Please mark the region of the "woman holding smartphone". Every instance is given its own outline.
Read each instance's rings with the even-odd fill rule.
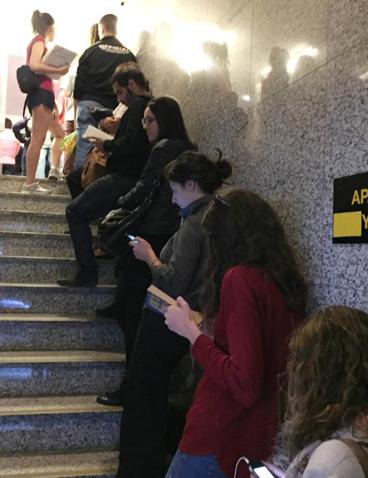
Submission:
[[[283,469],[265,463],[278,478],[310,478],[323,477],[346,478],[366,478],[368,471],[368,313],[345,306],[332,306],[316,313],[294,332],[290,342],[288,364],[288,405],[286,419],[279,434],[273,460]]]
[[[26,180],[22,190],[23,193],[42,193],[46,194],[50,192],[48,189],[42,187],[35,180],[36,172],[41,149],[46,137],[48,129],[54,137],[53,143],[51,148],[52,162],[49,179],[59,179],[59,174],[58,170],[61,153],[60,144],[61,140],[64,136],[64,132],[58,120],[55,103],[55,98],[52,81],[47,75],[52,74],[65,75],[68,71],[70,67],[54,67],[46,65],[42,62],[42,58],[47,51],[46,42],[54,40],[54,18],[48,13],[35,10],[32,16],[32,27],[35,35],[27,48],[27,58],[26,63],[30,66],[31,70],[38,74],[40,78],[40,85],[38,90],[33,94],[28,94],[27,101],[28,108],[32,116],[32,134],[26,157]]]
[[[128,369],[123,401],[124,411],[121,425],[119,478],[161,478],[165,475],[167,444],[167,434],[169,426],[169,384],[171,372],[189,350],[189,341],[169,331],[165,325],[163,314],[145,308],[141,316],[140,325]],[[208,206],[214,199],[214,193],[232,173],[231,165],[221,157],[215,162],[198,152],[186,151],[165,167],[164,174],[170,185],[172,192],[172,201],[180,207],[181,227],[166,244],[158,257],[149,242],[138,236],[130,243],[136,258],[151,270],[153,284],[171,297],[184,296],[193,309],[199,309],[201,290],[205,279],[204,272],[204,263],[207,257],[207,237],[201,224],[203,216]]]
[[[214,324],[214,339],[205,336],[192,319],[191,309],[183,298],[178,298],[177,305],[169,307],[165,316],[167,327],[192,343],[192,353],[205,373],[197,387],[193,403],[187,415],[185,429],[177,452],[167,473],[166,478],[200,478],[210,476],[214,478],[232,478],[237,460],[242,454],[258,460],[270,457],[277,426],[277,376],[285,370],[288,338],[292,330],[302,319],[306,297],[306,288],[279,220],[270,206],[255,193],[241,190],[231,190],[215,201],[204,217],[203,226],[209,236],[209,259],[206,272],[205,290],[201,302],[203,315]],[[244,468],[239,477],[249,477],[249,472]]]

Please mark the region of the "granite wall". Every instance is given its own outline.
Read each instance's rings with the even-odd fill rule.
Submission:
[[[273,203],[282,217],[301,264],[310,284],[310,310],[331,303],[342,303],[364,308],[368,305],[366,278],[368,245],[332,245],[332,210],[333,178],[368,171],[368,105],[367,101],[368,71],[368,2],[363,0],[251,0],[220,2],[216,0],[206,0],[201,3],[200,19],[212,21],[225,30],[233,33],[234,40],[228,47],[228,55],[215,44],[202,45],[212,60],[212,69],[188,73],[178,67],[174,55],[170,58],[161,56],[157,50],[152,57],[153,45],[141,43],[140,59],[153,83],[155,95],[170,94],[177,96],[182,104],[191,134],[204,150],[211,151],[217,145],[233,160],[235,167],[234,182],[259,193]],[[186,3],[187,15],[198,18],[195,2]],[[166,27],[166,41],[170,41],[170,28]]]

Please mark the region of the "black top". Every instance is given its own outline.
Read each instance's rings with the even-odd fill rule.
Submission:
[[[144,111],[151,97],[141,96],[136,96],[132,101],[122,118],[113,140],[106,140],[103,145],[106,152],[111,153],[107,160],[107,169],[108,173],[116,173],[123,176],[137,180],[141,174],[144,166],[149,154],[150,146],[145,132],[142,125],[142,120]]]
[[[117,105],[116,98],[112,88],[111,81],[114,72],[117,66],[124,63],[136,60],[132,52],[121,44],[117,38],[113,36],[108,36],[86,49],[80,58],[75,81],[74,92],[74,98],[79,101],[86,100],[92,100],[97,102],[110,109],[114,109]]]
[[[151,205],[138,226],[137,234],[141,233],[154,234],[173,234],[178,229],[180,222],[180,218],[178,212],[178,207],[172,203],[172,192],[168,182],[165,178],[161,177],[163,170],[168,163],[176,158],[184,151],[188,149],[188,145],[182,140],[174,139],[162,139],[153,147],[142,173],[134,188],[133,188],[125,195],[120,198],[118,202],[119,206],[126,209],[132,210],[142,203],[151,190],[155,181],[160,179],[160,184],[158,189],[153,198]]]

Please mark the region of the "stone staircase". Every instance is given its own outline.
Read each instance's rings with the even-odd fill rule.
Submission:
[[[67,229],[64,212],[68,199],[65,184],[52,185],[52,195],[24,195],[20,193],[24,178],[0,175],[0,477],[24,478],[63,477],[114,478],[117,469],[119,429],[121,409],[96,404],[96,394],[118,388],[124,372],[123,339],[119,326],[113,321],[94,319],[93,310],[111,302],[113,290],[113,264],[109,261],[100,261],[100,285],[95,288],[63,288],[56,285],[56,277],[72,275],[76,268],[70,237],[63,232]]]

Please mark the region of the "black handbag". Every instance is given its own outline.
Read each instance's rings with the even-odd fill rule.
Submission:
[[[123,258],[129,249],[129,240],[126,235],[127,233],[134,234],[137,232],[139,224],[152,203],[154,196],[160,185],[160,179],[158,179],[154,182],[151,190],[142,203],[132,210],[123,209],[121,208],[110,211],[104,219],[98,224],[98,234],[100,242],[107,251],[114,256],[119,258]]]
[[[16,74],[19,87],[22,92],[28,94],[34,94],[39,88],[41,81],[39,75],[32,71],[28,65],[22,65],[16,70]]]

